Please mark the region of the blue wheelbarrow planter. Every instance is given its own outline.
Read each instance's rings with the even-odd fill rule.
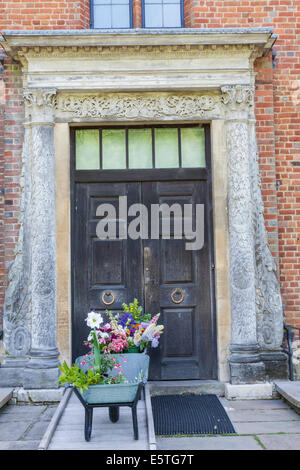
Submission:
[[[137,353],[117,355],[122,359],[126,359],[126,362],[122,364],[123,374],[129,383],[90,385],[88,389],[82,392],[74,386],[75,393],[85,409],[85,425],[84,430],[85,440],[89,441],[91,437],[93,414],[93,408],[98,407],[108,407],[110,420],[113,422],[117,422],[119,418],[119,407],[124,406],[132,407],[132,417],[134,434],[134,438],[138,440],[137,404],[144,386],[148,379],[149,361],[149,355]],[[75,364],[79,366],[82,370],[86,370],[90,364],[81,365],[82,361],[87,362],[86,356],[82,356],[76,359]],[[116,375],[115,371],[111,371],[108,375],[112,377]],[[137,378],[142,375],[142,379]]]

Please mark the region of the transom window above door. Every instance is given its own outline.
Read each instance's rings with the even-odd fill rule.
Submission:
[[[184,27],[184,0],[140,0],[140,3],[132,0],[90,0],[90,4],[91,28],[100,29],[121,29],[142,27],[145,28],[180,28]],[[134,24],[133,17],[137,17],[142,14],[141,24],[138,20],[139,24]],[[137,9],[136,13],[133,9]]]
[[[172,168],[194,168],[205,167],[205,137],[204,128],[199,125],[195,126],[129,127],[124,128],[110,127],[75,129],[75,170],[149,169]]]

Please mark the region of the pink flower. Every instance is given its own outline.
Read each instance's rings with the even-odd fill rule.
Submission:
[[[81,365],[86,365],[86,362],[85,361],[81,361]]]

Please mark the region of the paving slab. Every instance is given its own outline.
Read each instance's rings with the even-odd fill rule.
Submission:
[[[270,409],[236,410],[228,409],[226,411],[229,417],[234,423],[247,422],[254,422],[258,423],[263,422],[270,422],[293,421],[298,421],[300,424],[300,415],[298,415],[291,409],[275,409],[277,410]]]
[[[194,437],[172,438],[157,438],[157,449],[160,450],[210,450],[261,450],[263,449],[254,436],[214,436],[210,437]]]
[[[0,423],[11,422],[21,422],[25,420],[29,422],[37,418],[46,410],[46,406],[28,406],[10,405],[0,410]]]
[[[38,449],[39,443],[43,435],[56,408],[56,406],[43,405],[21,405],[6,404],[0,411],[0,450],[33,450]]]
[[[44,434],[45,433],[49,423],[48,421],[38,421],[34,423],[33,423],[27,430],[24,436],[24,439],[29,440],[37,440],[41,438]]]
[[[38,450],[39,440],[37,441],[0,441],[0,450]]]
[[[240,422],[234,423],[235,428],[238,434],[252,434],[257,435],[271,433],[271,434],[284,433],[293,433],[300,434],[300,421],[285,421],[277,422],[273,421],[271,422]]]
[[[219,397],[219,399],[226,410],[261,410],[290,409],[286,402],[281,399],[263,400],[228,400],[224,397]]]
[[[281,434],[279,435],[270,434],[266,435],[259,435],[259,439],[267,450],[300,450],[300,434],[284,434],[286,435]]]
[[[28,428],[30,425],[30,421],[26,420],[27,421],[21,421],[17,423],[15,421],[7,422],[6,421],[5,425],[1,425],[0,430],[0,440],[3,441],[9,441],[16,440],[16,441],[22,438],[25,432]]]

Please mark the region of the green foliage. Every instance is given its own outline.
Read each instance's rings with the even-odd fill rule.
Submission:
[[[93,348],[94,354],[95,370],[99,373],[101,373],[101,356],[100,347],[95,330],[92,331],[93,339]]]
[[[97,371],[93,369],[89,369],[86,371],[81,370],[79,366],[74,365],[69,368],[65,361],[59,368],[62,373],[59,378],[59,383],[64,384],[69,383],[80,389],[81,393],[82,392],[87,389],[89,385],[96,385],[104,382],[104,377]]]
[[[145,322],[149,322],[151,319],[151,314],[143,314],[143,307],[138,305],[138,301],[139,300],[135,299],[134,300],[131,304],[130,302],[129,305],[124,303],[122,304],[123,310],[126,313],[131,313],[134,319],[137,323]]]

